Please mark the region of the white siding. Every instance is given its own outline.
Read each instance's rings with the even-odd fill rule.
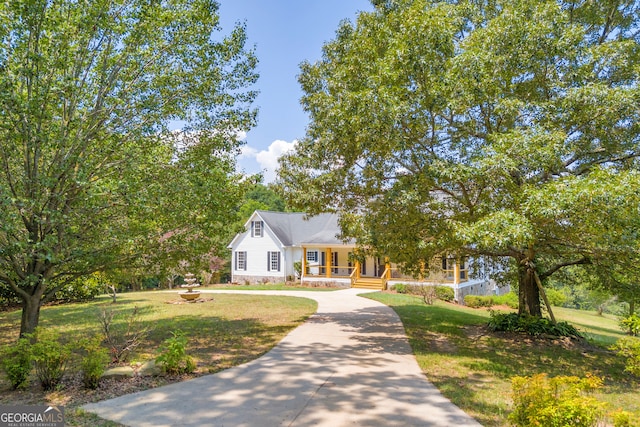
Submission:
[[[301,261],[302,255],[302,248],[296,247],[286,247],[284,253],[283,264],[285,267],[285,273],[287,278],[290,276],[297,279],[296,273],[294,267],[294,263],[297,261]]]
[[[239,236],[234,242],[232,249],[232,260],[235,260],[235,253],[241,251],[246,252],[246,270],[236,270],[235,262],[232,263],[232,280],[236,281],[235,277],[240,276],[255,276],[258,281],[260,277],[276,277],[283,281],[286,277],[285,272],[287,268],[285,265],[289,262],[284,255],[283,249],[271,231],[265,224],[262,237],[252,237],[250,228]],[[267,271],[267,256],[268,252],[277,252],[281,252],[281,266],[280,271]],[[258,216],[254,215],[251,220],[259,220]]]

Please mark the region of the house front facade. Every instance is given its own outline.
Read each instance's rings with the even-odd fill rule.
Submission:
[[[471,278],[467,260],[450,257],[438,260],[439,270],[420,280],[404,275],[388,258],[374,257],[360,253],[354,242],[339,239],[340,231],[337,214],[325,214],[309,217],[305,214],[262,211],[255,211],[245,225],[245,231],[237,235],[228,246],[232,253],[232,282],[240,284],[285,282],[299,279],[304,284],[328,284],[346,287],[377,289],[386,289],[400,283],[440,284],[452,287],[460,299],[469,294],[490,294],[499,292],[496,286],[484,276]]]

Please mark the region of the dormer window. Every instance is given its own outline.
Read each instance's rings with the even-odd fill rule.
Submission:
[[[264,231],[264,222],[262,221],[252,221],[251,224],[251,236],[254,237],[263,237]]]

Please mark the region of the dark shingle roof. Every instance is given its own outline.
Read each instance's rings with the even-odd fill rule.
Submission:
[[[284,246],[301,246],[301,244],[345,244],[342,240],[337,237],[341,232],[338,222],[338,215],[334,214],[322,214],[311,217],[304,213],[290,213],[266,211],[256,211],[268,227],[273,231],[276,236]]]

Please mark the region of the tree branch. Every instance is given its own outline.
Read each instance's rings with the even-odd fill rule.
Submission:
[[[555,265],[550,269],[543,273],[539,274],[539,279],[544,280],[562,268],[569,266],[576,265],[587,265],[592,263],[591,259],[587,257],[584,257],[578,260],[561,263]]]

